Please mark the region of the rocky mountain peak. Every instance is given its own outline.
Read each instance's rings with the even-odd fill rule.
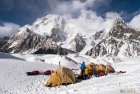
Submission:
[[[140,40],[139,35],[140,37],[140,32],[139,32],[132,28],[127,25],[124,21],[120,19],[116,19],[116,22],[115,20],[114,25],[110,31],[108,35],[108,36],[120,39],[126,40],[130,39],[129,40],[135,39],[136,40]]]
[[[2,46],[2,51],[5,52],[20,53],[28,53],[43,54],[66,54],[66,53],[63,48],[60,47],[62,46],[57,45],[53,39],[42,36],[35,33],[31,31],[27,28],[24,28],[24,29],[16,34],[10,38],[6,44]]]
[[[126,23],[124,22],[125,21],[119,18],[117,18],[114,22],[114,26],[113,27],[117,25],[124,26],[126,26]]]
[[[18,33],[11,37],[8,41],[3,47],[2,45],[2,49],[4,52],[23,53],[35,53],[39,54],[43,53],[48,54],[52,53],[55,54],[65,54],[68,52],[80,53],[81,52],[85,53],[94,57],[103,56],[117,56],[121,53],[126,54],[124,55],[129,56],[140,55],[140,32],[139,32],[132,28],[128,26],[127,25],[122,19],[116,19],[112,28],[107,34],[103,31],[95,32],[93,32],[91,28],[90,31],[87,26],[83,27],[83,25],[80,26],[79,24],[82,24],[71,20],[67,20],[59,16],[55,15],[48,15],[46,16],[38,19],[31,25],[25,25],[24,27],[20,28]],[[61,46],[58,45],[61,44]]]
[[[90,55],[94,57],[103,56],[118,56],[122,55],[129,56],[136,56],[140,55],[140,32],[136,31],[135,29],[131,28],[125,24],[125,22],[119,19],[117,19],[114,23],[114,25],[110,31],[105,38],[101,39],[98,43],[94,45],[92,49],[89,50],[86,54]]]

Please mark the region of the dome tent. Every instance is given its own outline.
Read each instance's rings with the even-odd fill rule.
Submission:
[[[104,71],[105,73],[106,69],[106,66],[102,64],[98,64],[100,65],[96,65],[97,72],[98,71]]]
[[[45,85],[45,86],[50,87],[54,87],[59,86],[63,84],[74,84],[76,82],[76,78],[74,73],[71,69],[63,67],[61,68],[62,67],[59,68],[54,72],[50,75],[50,77]]]
[[[92,75],[96,75],[97,74],[96,65],[93,63],[89,63],[91,64],[86,65],[85,74],[87,76],[90,78]]]
[[[106,71],[106,66],[102,64],[100,64],[96,66],[97,74],[97,76],[103,76],[107,74]]]
[[[107,73],[114,73],[115,71],[115,69],[110,65],[106,65],[106,69]]]

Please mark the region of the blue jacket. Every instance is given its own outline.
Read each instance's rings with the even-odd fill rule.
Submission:
[[[84,63],[82,63],[80,69],[81,67],[81,70],[85,69],[86,67]]]

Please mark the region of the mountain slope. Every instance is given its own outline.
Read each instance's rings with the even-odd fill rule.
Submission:
[[[140,55],[140,32],[137,31],[131,28],[125,24],[122,20],[118,19],[115,22],[113,27],[107,35],[98,43],[94,45],[92,49],[89,50],[86,54],[94,57],[101,56],[118,56],[122,55],[127,56],[136,56]]]
[[[56,53],[62,54],[66,54],[67,52],[71,52],[85,54],[95,57],[100,56],[116,56],[120,55],[129,56],[136,56],[140,55],[140,32],[137,31],[133,29],[124,23],[121,19],[117,19],[114,24],[112,28],[109,32],[101,31],[96,31],[96,32],[87,26],[86,23],[81,23],[75,20],[69,19],[65,19],[57,15],[48,15],[46,16],[38,19],[31,25],[25,25],[24,27],[20,28],[19,32],[9,39],[9,41],[3,46],[1,50],[4,52],[23,53],[49,53],[58,54]]]
[[[84,48],[86,43],[85,42],[83,38],[83,34],[77,25],[75,24],[71,21],[67,19],[65,19],[57,15],[48,15],[46,16],[38,19],[31,25],[25,25],[24,27],[20,28],[18,33],[16,34],[11,38],[9,40],[2,48],[2,49],[4,52],[23,53],[41,53],[39,52],[49,53],[47,52],[43,52],[45,51],[40,45],[45,46],[45,50],[46,48],[51,48],[53,49],[53,53],[57,53],[55,49],[57,49],[58,45],[61,45],[64,49],[68,49],[72,51],[73,52],[79,52]],[[47,47],[44,45],[48,45],[48,44],[45,43],[49,43],[49,44],[49,46]],[[59,53],[63,53],[65,52],[61,52]],[[41,47],[41,49],[39,48]]]
[[[2,47],[4,53],[5,52],[20,53],[29,53],[44,54],[42,53],[46,54],[44,53],[51,54],[65,54],[65,53],[62,48],[55,43],[51,38],[44,37],[37,34],[31,31],[27,28],[24,28],[23,30],[19,32],[15,35],[11,37],[7,43]]]

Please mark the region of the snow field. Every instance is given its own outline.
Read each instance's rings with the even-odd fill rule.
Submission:
[[[43,75],[31,76],[27,76],[25,72],[35,70],[44,71],[50,69],[56,70],[58,67],[58,63],[56,62],[62,61],[61,65],[64,66],[69,66],[69,68],[79,68],[79,63],[83,62],[81,61],[90,62],[94,60],[88,58],[90,57],[86,56],[81,56],[75,57],[75,55],[68,55],[67,57],[71,58],[72,60],[70,61],[66,58],[62,56],[54,55],[24,55],[14,54],[14,56],[7,54],[0,53],[3,57],[4,56],[8,58],[0,58],[0,75],[1,73],[0,80],[0,94],[123,94],[122,92],[126,92],[124,94],[130,94],[127,92],[136,92],[133,94],[140,94],[140,65],[139,61],[140,59],[139,57],[135,58],[99,58],[93,62],[99,61],[98,62],[106,64],[107,62],[104,61],[104,59],[112,64],[113,67],[118,71],[127,71],[126,73],[122,74],[116,74],[116,73],[101,77],[94,77],[90,79],[74,84],[73,84],[66,86],[62,86],[54,88],[49,88],[44,86],[44,84],[50,76]],[[53,67],[48,61],[54,62]],[[20,60],[15,57],[20,58],[25,60]],[[46,61],[41,61],[40,59],[44,59]],[[36,57],[38,61],[36,61]],[[76,71],[77,72],[80,70]]]

